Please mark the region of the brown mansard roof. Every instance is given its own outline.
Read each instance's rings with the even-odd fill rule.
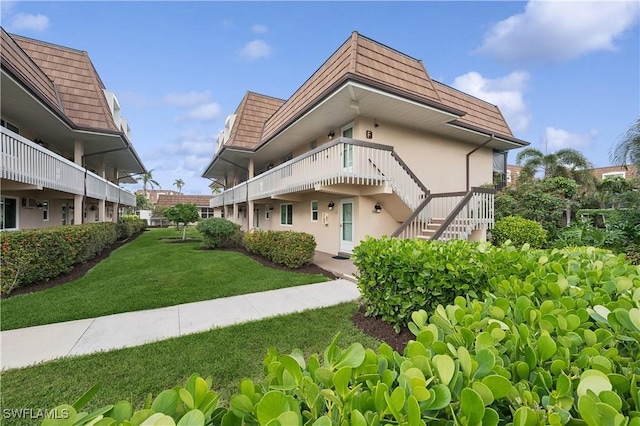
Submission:
[[[35,82],[36,89],[50,101],[79,127],[110,131],[118,131],[113,119],[103,91],[105,87],[86,52],[44,42],[16,35],[10,35],[16,44],[28,55],[35,64],[48,78],[51,83],[44,82],[28,62],[14,60],[19,58],[12,58],[14,67],[21,73],[38,77]],[[3,30],[2,36],[3,46],[7,35]]]
[[[315,102],[321,99],[349,78],[354,80],[373,85],[434,107],[455,112],[467,113],[457,120],[462,125],[468,125],[502,135],[514,137],[497,107],[431,79],[421,61],[353,32],[351,37],[268,119],[265,125],[261,142],[265,142],[279,132]]]
[[[232,127],[229,139],[226,145],[243,148],[251,149],[259,143],[261,137],[264,124],[285,101],[283,100],[251,92],[247,92],[237,109],[235,122]]]

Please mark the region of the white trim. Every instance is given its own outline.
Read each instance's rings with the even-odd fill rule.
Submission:
[[[612,172],[602,173],[602,179],[604,179],[610,177],[619,177],[626,178],[626,174],[625,171],[614,171],[616,172]]]
[[[43,222],[48,222],[50,219],[50,205],[48,200],[43,200],[42,202],[41,200],[42,205],[43,217]],[[46,211],[46,218],[45,220],[44,214]],[[46,209],[45,207],[46,205]]]
[[[311,222],[318,222],[319,216],[319,204],[318,200],[312,200],[310,203],[310,212]],[[314,210],[313,205],[313,203],[316,203],[316,209]],[[313,218],[313,215],[315,211],[316,215],[316,219]]]

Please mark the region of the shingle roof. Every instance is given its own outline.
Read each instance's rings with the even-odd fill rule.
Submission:
[[[111,131],[118,131],[109,108],[103,91],[105,87],[97,73],[86,51],[85,52],[16,35],[10,35],[17,44],[50,79],[54,82],[58,92],[61,106],[67,116],[79,127]]]
[[[466,112],[466,115],[454,121],[468,124],[483,129],[489,130],[501,135],[514,137],[498,107],[475,97],[433,80],[434,86],[438,92],[442,103],[449,106]]]
[[[264,124],[285,101],[283,100],[252,92],[247,92],[237,109],[235,113],[237,115],[235,124],[232,128],[229,139],[225,145],[228,145],[245,148],[253,148],[260,140]]]
[[[60,112],[64,112],[62,106],[59,102],[57,90],[53,82],[20,47],[9,34],[6,33],[4,29],[1,29],[2,61],[5,65],[11,68],[13,72],[19,74],[23,81],[29,82],[32,90],[41,98],[46,101]]]
[[[354,31],[351,36],[266,122],[260,142],[265,142],[280,131],[307,109],[349,78],[371,84],[445,110],[467,112],[459,121],[464,124],[507,136],[513,136],[499,109],[495,106],[432,80],[428,74],[421,60],[413,58],[361,35]]]
[[[160,194],[158,197],[157,206],[162,207],[169,207],[178,204],[194,204],[200,207],[209,207],[209,202],[213,195],[178,195]]]

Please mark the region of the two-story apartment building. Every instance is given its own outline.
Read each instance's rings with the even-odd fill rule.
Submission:
[[[1,29],[1,122],[0,221],[2,230],[34,228],[99,221],[115,221],[122,206],[136,206],[136,199],[132,193],[119,187],[119,183],[136,183],[131,175],[147,172],[130,141],[130,130],[127,120],[122,116],[119,102],[114,93],[106,89],[86,52],[24,37],[10,34]]]
[[[493,183],[495,173],[503,179],[506,175],[506,152],[529,144],[515,138],[497,107],[431,79],[422,62],[354,32],[338,49],[289,99],[282,100],[248,91],[234,114],[230,115],[218,140],[218,149],[202,176],[220,182],[226,191],[210,200],[217,216],[223,215],[246,228],[306,231],[314,235],[320,251],[331,253],[350,253],[355,245],[366,236],[396,235],[401,237],[454,238],[482,239],[493,222],[493,190],[477,187]]]

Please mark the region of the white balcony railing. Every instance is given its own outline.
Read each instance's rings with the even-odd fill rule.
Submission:
[[[427,190],[389,146],[364,142],[346,138],[342,138],[308,152],[236,186],[213,198],[210,202],[210,207],[216,207],[284,194],[312,189],[323,186],[342,184],[370,185],[375,186],[388,185],[412,210],[418,207]]]
[[[100,200],[105,200],[131,206],[137,205],[135,195],[100,177],[78,165],[60,156],[5,128],[1,128],[1,164],[0,177],[9,180],[56,190],[72,194],[83,195]]]
[[[464,192],[429,194],[418,209],[391,235],[402,238],[414,238],[424,235],[429,225],[441,222],[441,226],[436,226],[436,232],[429,238],[442,240],[459,239],[467,239],[473,230],[493,228],[494,219],[494,208],[495,190],[484,188],[471,188],[471,191]]]

